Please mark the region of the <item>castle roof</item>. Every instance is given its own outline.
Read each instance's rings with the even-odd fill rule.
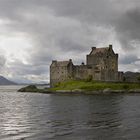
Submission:
[[[69,63],[69,61],[57,61],[57,66],[67,66]]]
[[[72,64],[72,60],[71,59],[68,61],[55,61],[57,60],[53,61],[52,62],[52,66],[63,66],[61,67],[65,66],[68,66],[71,62]]]
[[[101,54],[105,54],[109,49],[109,47],[97,48],[93,47],[91,52],[90,55]]]

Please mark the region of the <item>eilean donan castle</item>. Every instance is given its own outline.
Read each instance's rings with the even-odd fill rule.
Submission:
[[[89,78],[87,77],[92,77],[93,80],[102,81],[122,81],[123,75],[123,73],[122,72],[118,72],[118,54],[116,54],[113,50],[112,45],[109,45],[109,47],[101,48],[92,47],[92,49],[90,53],[86,56],[86,64],[82,63],[81,65],[74,65],[71,59],[68,61],[59,61],[53,60],[51,65],[50,68],[50,83],[51,87],[55,87],[53,86],[60,82],[69,80],[73,79],[74,80],[83,80]]]

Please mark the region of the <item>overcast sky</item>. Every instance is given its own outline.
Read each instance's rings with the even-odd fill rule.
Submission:
[[[101,47],[105,47],[109,44],[113,44],[113,47],[116,53],[119,53],[119,70],[128,71],[140,71],[140,1],[138,0],[0,0],[0,74],[12,80],[20,82],[45,82],[49,80],[49,66],[53,59],[62,60],[66,60],[72,58],[75,64],[80,64],[83,60],[85,63],[86,56],[90,51],[92,46]]]

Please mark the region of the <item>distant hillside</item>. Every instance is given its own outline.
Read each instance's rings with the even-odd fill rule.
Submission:
[[[131,72],[129,71],[124,73],[125,81],[128,82],[138,82],[138,77],[140,77],[140,73],[138,72]]]
[[[2,76],[0,76],[0,85],[16,85],[17,83],[11,81]]]

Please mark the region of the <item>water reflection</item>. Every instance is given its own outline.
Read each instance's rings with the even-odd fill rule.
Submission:
[[[5,94],[0,94],[0,112],[0,129],[1,139],[8,138],[10,135],[11,139],[12,137],[17,138],[28,136],[28,134],[27,130],[30,129],[30,125],[28,125],[28,107],[26,97],[25,99],[24,95],[20,96],[15,96],[15,93],[11,94],[3,93]]]
[[[0,92],[0,139],[5,140],[17,140],[21,139],[34,140],[47,140],[51,139],[55,140],[91,140],[95,139],[112,140],[116,140],[120,139],[123,140],[139,139],[140,135],[139,133],[140,129],[140,117],[139,119],[140,114],[139,107],[140,107],[139,96],[96,96],[86,95],[88,96],[80,95],[76,96],[72,95],[54,95],[34,94],[30,93],[4,92]]]
[[[63,95],[63,100],[59,99],[62,98],[61,96],[55,96],[55,98],[51,97],[51,106],[56,106],[54,107],[58,109],[52,112],[53,116],[51,116],[51,120],[57,125],[60,126],[59,124],[60,122],[62,126],[63,125],[67,124],[68,128],[66,129],[70,130],[66,132],[72,132],[71,136],[69,133],[68,137],[65,136],[65,138],[71,138],[70,137],[78,139],[79,135],[84,138],[89,138],[91,135],[91,138],[96,138],[103,136],[104,140],[105,138],[107,139],[111,137],[113,138],[117,138],[119,133],[121,132],[120,128],[122,127],[121,125],[120,108],[120,103],[123,98],[122,96],[84,96],[80,95],[82,96],[64,96]],[[112,132],[115,128],[116,133]],[[58,129],[55,127],[53,127],[53,129]],[[57,119],[57,122],[53,121]],[[58,135],[55,136],[58,138]],[[59,112],[56,111],[60,110],[59,111]],[[64,120],[65,123],[63,123]]]

